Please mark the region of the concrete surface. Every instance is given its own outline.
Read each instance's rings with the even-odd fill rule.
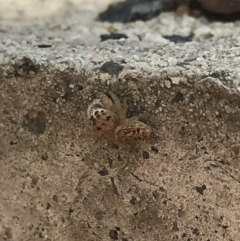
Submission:
[[[209,23],[203,19],[194,20],[185,16],[177,20],[172,13],[165,14],[153,22],[114,26],[130,36],[127,40],[100,42],[99,34],[107,33],[108,24],[95,22],[96,13],[74,12],[48,19],[25,21],[2,21],[0,27],[0,145],[0,240],[27,241],[33,240],[84,241],[112,240],[131,241],[164,241],[175,240],[198,241],[240,241],[240,184],[239,157],[240,99],[239,92],[240,40],[238,36],[238,22],[226,25],[219,23]],[[108,146],[105,140],[97,139],[89,132],[86,117],[86,109],[98,92],[112,90],[122,98],[126,95],[129,106],[129,116],[142,115],[145,122],[152,126],[154,133],[149,141],[145,142],[137,154]],[[153,36],[155,30],[162,25],[164,16],[172,20],[169,26],[169,35],[184,29],[171,27],[183,23],[190,23],[181,26],[193,26],[196,34],[199,26],[207,33],[194,38],[192,42],[175,44],[161,37],[158,32]],[[124,66],[123,70],[115,73],[116,68],[100,68],[110,59]],[[226,29],[227,33],[217,31],[213,26]],[[141,42],[135,33],[144,33]],[[146,38],[147,26],[151,34]],[[232,36],[225,37],[230,31]]]

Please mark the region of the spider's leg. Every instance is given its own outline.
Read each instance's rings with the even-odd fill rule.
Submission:
[[[126,97],[124,97],[123,102],[123,109],[122,107],[123,111],[123,117],[125,118],[127,114],[128,106],[127,102]]]
[[[118,140],[115,140],[114,143],[116,145],[121,149],[122,149],[131,153],[137,153],[138,151],[138,145],[135,143],[126,142],[122,142]]]
[[[119,98],[111,91],[108,92],[109,96],[116,105],[121,105],[121,102]]]
[[[134,122],[139,121],[139,117],[138,116],[134,116],[127,119],[128,124],[130,122]]]
[[[120,100],[114,93],[110,91],[111,92],[108,92],[109,99],[113,102],[112,103],[111,110],[115,112],[118,116],[121,116],[122,110],[123,109],[122,104]]]
[[[102,92],[101,92],[99,93],[98,94],[98,95],[104,109],[110,109],[113,103],[111,99],[108,95]]]

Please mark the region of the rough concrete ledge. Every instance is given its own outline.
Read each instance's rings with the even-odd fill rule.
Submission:
[[[153,43],[145,44],[132,41],[119,41],[89,45],[81,44],[71,41],[58,44],[56,40],[49,49],[32,45],[22,44],[13,40],[1,45],[0,98],[1,117],[0,122],[0,177],[0,224],[1,240],[60,240],[87,241],[111,240],[132,241],[161,240],[216,241],[221,240],[236,241],[240,238],[239,147],[240,112],[239,79],[240,49],[236,44],[236,39],[217,40],[213,43],[195,42],[180,44],[157,45]],[[121,149],[115,149],[107,145],[105,140],[97,139],[87,131],[86,109],[98,92],[112,90],[121,98],[126,95],[129,106],[128,116],[142,115],[148,117],[143,120],[153,127],[154,133],[137,154]]]

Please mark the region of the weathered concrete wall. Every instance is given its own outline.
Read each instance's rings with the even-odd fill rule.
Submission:
[[[68,69],[64,71],[51,70],[34,64],[27,64],[23,61],[12,66],[13,73],[1,76],[1,210],[2,234],[10,240],[31,240],[41,238],[48,240],[108,240],[109,234],[131,240],[166,240],[184,237],[194,240],[217,240],[224,237],[224,240],[236,240],[239,236],[238,215],[239,211],[239,95],[230,94],[217,79],[194,75],[187,77],[187,71],[182,67],[159,69],[157,76],[143,77],[143,73],[134,71],[123,71],[115,83],[107,86],[99,77],[98,70],[83,69],[79,70]],[[154,130],[154,135],[139,154],[132,154],[127,151],[107,147],[104,140],[97,141],[86,131],[86,108],[98,90],[113,89],[121,96],[126,94],[130,107],[129,115],[147,112],[150,116],[150,124]],[[183,83],[172,84],[167,74],[175,69],[182,71],[173,81],[183,80]]]
[[[77,31],[56,26],[50,30],[41,24],[30,27],[13,28],[13,35],[8,38],[11,28],[5,25],[0,47],[1,68],[0,73],[0,190],[0,240],[56,240],[60,241],[119,240],[123,241],[172,240],[213,241],[217,240],[236,241],[240,239],[239,146],[240,112],[239,108],[240,98],[238,90],[239,78],[239,50],[237,38],[204,42],[158,45],[152,42],[122,41],[96,43],[96,36],[83,35],[76,40]],[[143,120],[151,126],[154,132],[137,153],[109,147],[104,139],[95,139],[89,131],[86,116],[87,107],[98,92],[112,90],[122,99],[126,95],[129,106],[128,116],[143,115]],[[110,59],[124,66],[123,71],[110,75],[104,72],[101,66]],[[43,48],[38,44],[51,44],[52,48]],[[37,28],[39,34],[29,39]],[[105,71],[114,71],[110,66]],[[81,40],[89,41],[88,45]]]

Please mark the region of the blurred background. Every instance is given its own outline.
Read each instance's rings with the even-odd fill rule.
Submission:
[[[104,12],[99,19],[101,20],[126,22],[138,20],[147,20],[165,11],[175,11],[179,14],[188,14],[197,17],[204,15],[204,16],[216,18],[222,20],[231,20],[240,19],[240,0],[49,0],[0,0],[0,19],[25,19],[42,18],[55,15],[60,15],[70,10],[73,11],[86,11],[98,13]]]
[[[93,0],[39,0],[0,0],[0,19],[25,19],[42,18],[51,16],[57,14],[62,14],[70,9],[73,9],[77,11],[94,11],[104,10],[107,4],[112,3],[117,0],[101,0],[99,1]]]

